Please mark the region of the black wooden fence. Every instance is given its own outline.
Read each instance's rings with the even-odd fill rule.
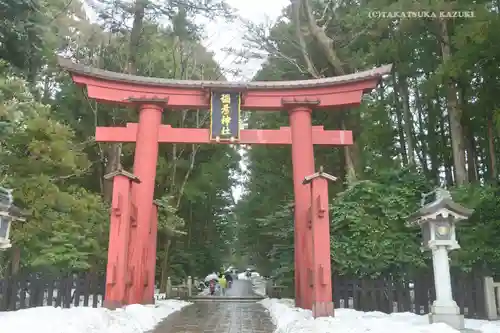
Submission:
[[[101,306],[104,298],[105,288],[105,279],[101,274],[85,273],[70,274],[42,273],[36,273],[22,273],[2,279],[0,281],[0,311],[8,311],[40,306],[51,306],[67,308],[74,306],[84,306],[97,307]]]
[[[387,313],[400,312],[412,312],[418,314],[429,314],[432,303],[435,299],[435,290],[433,277],[431,273],[426,273],[403,278],[383,277],[373,279],[367,278],[362,279],[343,276],[333,276],[333,300],[336,308],[349,308],[361,311],[379,311]],[[452,287],[454,299],[460,308],[461,312],[468,318],[487,319],[484,291],[484,279],[482,275],[460,273],[452,274]],[[274,286],[268,288],[267,292],[269,297],[293,298],[293,287]]]
[[[73,274],[40,273],[22,273],[0,280],[0,311],[15,310],[39,306],[52,306],[68,308],[75,306],[85,306],[98,307],[102,305],[105,291],[105,280],[102,274],[85,273]],[[388,313],[397,312],[411,312],[419,314],[424,314],[430,312],[430,307],[435,298],[435,292],[433,278],[431,273],[426,273],[403,278],[383,277],[374,279],[366,278],[362,279],[343,276],[333,276],[333,297],[336,308],[350,308],[362,311],[380,311]],[[474,274],[454,273],[452,277],[452,286],[454,298],[464,315],[469,318],[487,319],[484,294],[484,279],[482,275]],[[269,297],[293,297],[293,287],[275,286],[267,290]]]

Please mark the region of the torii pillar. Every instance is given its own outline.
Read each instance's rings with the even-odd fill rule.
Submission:
[[[130,279],[128,267],[129,254],[128,256],[131,227],[131,189],[133,183],[141,183],[137,177],[130,173],[120,169],[104,176],[108,180],[113,180],[113,194],[111,206],[109,240],[105,295],[104,306],[110,309],[114,309],[119,308],[126,304],[130,304],[128,298],[127,292],[128,282]]]
[[[132,187],[132,199],[135,205],[137,214],[136,218],[136,222],[133,226],[136,230],[132,234],[132,238],[130,244],[130,250],[129,267],[132,277],[132,285],[137,287],[131,288],[130,300],[131,304],[146,304],[152,302],[152,295],[146,295],[145,291],[151,277],[147,276],[150,269],[148,266],[148,254],[151,243],[151,222],[153,219],[153,202],[155,186],[156,170],[158,155],[158,140],[159,130],[161,123],[163,107],[157,104],[149,102],[149,103],[140,104],[139,111],[139,120],[136,138],[136,143],[134,159],[134,174],[141,180],[141,184],[134,184]],[[153,276],[154,282],[154,271]]]
[[[294,253],[295,269],[295,295],[297,306],[308,309],[312,308],[311,288],[308,282],[308,278],[306,274],[312,267],[312,239],[311,230],[307,227],[308,221],[308,210],[310,203],[311,194],[308,188],[302,184],[303,179],[314,172],[314,157],[312,127],[312,110],[310,104],[303,102],[299,103],[295,102],[287,102],[283,103],[288,107],[290,120],[292,148],[294,199],[294,227],[295,249]]]

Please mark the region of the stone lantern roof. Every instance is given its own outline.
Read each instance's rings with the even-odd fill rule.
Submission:
[[[0,216],[7,216],[12,218],[12,221],[18,221],[22,222],[26,221],[25,217],[27,216],[27,213],[18,207],[14,205],[12,205],[5,211],[0,211]]]
[[[10,203],[11,204],[7,207],[4,205],[2,210],[0,210],[0,251],[8,249],[12,246],[9,237],[10,232],[12,223],[17,221],[24,222],[26,221],[25,216],[27,216],[27,213],[22,211],[20,208]]]
[[[14,199],[12,194],[13,190],[2,187],[0,187],[0,216],[10,217],[12,221],[20,220],[21,221],[25,221],[24,217],[28,214],[22,210],[18,207],[14,205]]]
[[[12,205],[8,210],[8,214],[12,217],[14,221],[18,220],[19,221],[25,221],[25,218],[27,214],[28,213],[22,210],[18,207],[14,205]]]
[[[423,224],[426,220],[435,219],[440,215],[444,218],[451,216],[457,221],[466,219],[470,217],[474,211],[463,206],[458,203],[454,202],[449,191],[439,188],[429,193],[424,195],[422,199],[422,207],[416,212],[409,216],[407,224],[410,226]],[[425,198],[431,194],[436,194],[436,200],[424,205]]]

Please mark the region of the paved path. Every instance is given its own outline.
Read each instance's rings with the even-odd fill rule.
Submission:
[[[274,326],[269,315],[263,306],[255,302],[217,301],[217,296],[215,296],[213,301],[202,301],[186,307],[168,317],[155,328],[152,333],[272,333],[274,330]],[[254,295],[250,281],[240,280],[235,280],[232,287],[227,290],[227,296],[245,297]]]

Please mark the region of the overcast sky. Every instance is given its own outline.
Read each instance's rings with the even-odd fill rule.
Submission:
[[[219,21],[211,22],[206,25],[207,38],[204,42],[205,47],[214,53],[215,59],[222,69],[231,70],[239,70],[241,74],[235,77],[227,73],[225,75],[227,79],[232,81],[251,80],[262,64],[262,60],[254,60],[242,65],[235,63],[236,57],[224,51],[224,49],[229,48],[238,50],[243,47],[243,38],[246,32],[244,27],[241,21],[237,20],[231,23],[226,23],[221,20]],[[282,11],[288,4],[290,0],[226,0],[237,11],[237,15],[241,16],[244,20],[251,21],[256,24],[262,24],[269,25],[276,21]],[[241,186],[232,187],[232,194],[236,201],[240,200],[243,190]],[[240,163],[240,170],[245,171],[247,162],[244,159],[244,150],[240,149],[238,151],[243,159]]]
[[[253,60],[243,65],[235,63],[237,57],[232,54],[228,54],[224,49],[230,48],[232,49],[241,50],[243,46],[243,38],[246,32],[243,24],[240,19],[230,23],[221,20],[210,22],[199,22],[205,24],[206,28],[206,37],[203,42],[204,46],[209,50],[213,52],[216,61],[223,70],[238,70],[242,74],[235,76],[225,73],[226,78],[231,81],[250,80],[260,68],[263,60]],[[258,24],[272,25],[279,16],[284,8],[288,5],[290,0],[226,0],[229,5],[235,9],[237,15],[245,20]],[[96,16],[94,10],[87,3],[95,3],[95,0],[83,0],[84,7],[90,20],[94,21]],[[243,190],[240,186],[233,188],[233,195],[237,201],[241,196]],[[242,170],[246,170],[246,164],[243,160],[240,164]],[[243,152],[240,148],[239,152],[241,156]]]
[[[225,73],[228,80],[247,80],[251,79],[260,67],[262,61],[252,61],[248,64],[244,66],[235,64],[235,56],[224,51],[225,47],[240,50],[243,45],[243,38],[246,31],[243,23],[238,19],[230,23],[226,22],[222,19],[210,22],[206,19],[200,18],[198,24],[203,24],[206,28],[206,37],[203,41],[204,46],[215,54],[215,59],[222,69],[237,70],[241,71],[241,75],[237,77]],[[263,24],[270,25],[274,23],[285,7],[289,4],[290,0],[225,0],[236,11],[236,15],[256,24]],[[101,6],[99,0],[83,0],[82,3],[85,11],[90,21],[95,23],[96,19],[96,11],[92,8]],[[131,2],[136,0],[124,0]]]
[[[227,53],[222,50],[226,48],[241,49],[243,45],[243,38],[245,34],[245,28],[241,21],[237,20],[231,23],[226,23],[221,20],[219,21],[211,22],[206,25],[207,38],[204,42],[205,47],[214,52],[216,61],[224,69],[236,69],[241,71],[241,76],[235,77],[228,74],[225,76],[230,80],[246,80],[251,79],[260,67],[262,61],[252,61],[244,66],[235,63],[235,56]],[[238,15],[244,19],[259,24],[267,24],[275,22],[282,11],[288,4],[290,0],[227,0],[227,3],[236,10]]]

